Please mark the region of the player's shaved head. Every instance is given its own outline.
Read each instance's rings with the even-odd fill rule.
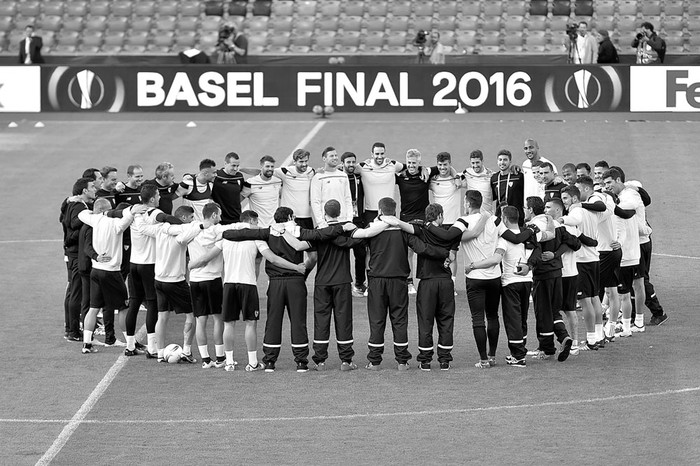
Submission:
[[[95,200],[93,207],[93,212],[97,214],[98,214],[108,211],[106,210],[110,210],[111,206],[110,201],[105,198],[99,198]]]

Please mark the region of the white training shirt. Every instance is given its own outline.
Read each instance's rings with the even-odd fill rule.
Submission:
[[[464,262],[466,267],[473,262],[477,262],[491,257],[495,252],[498,240],[498,229],[495,224],[495,217],[492,217],[487,220],[483,231],[474,239],[467,241],[462,241],[461,244],[464,251]],[[497,278],[501,276],[500,264],[498,263],[488,268],[472,270],[466,276],[471,279],[478,279],[485,280]],[[481,219],[480,214],[471,214],[461,218],[470,226],[475,225]],[[463,232],[468,229],[460,222],[455,222],[453,226],[455,226]]]
[[[616,216],[616,218],[623,230],[623,237],[618,240],[622,246],[622,257],[621,266],[631,266],[639,264],[640,256],[640,241],[638,221],[640,220],[636,214],[629,219],[623,219]],[[637,191],[629,188],[625,188],[620,193],[618,197],[619,200],[618,205],[621,209],[627,210],[644,208],[641,198]]]
[[[262,227],[266,227],[273,223],[274,213],[279,206],[282,181],[278,178],[273,176],[268,180],[263,179],[260,174],[245,180],[241,195],[248,198],[251,210],[255,211],[258,215],[258,224]],[[296,209],[292,206],[289,207],[296,212]]]
[[[311,181],[315,173],[314,169],[310,167],[303,173],[299,173],[294,165],[291,166],[278,168],[274,169],[274,176],[281,180],[282,184],[281,191],[280,206],[288,207],[292,209],[296,217],[303,218],[308,218],[312,216],[310,202],[310,189]]]
[[[194,238],[187,246],[191,262],[200,258],[212,250],[212,248],[221,251],[217,241],[217,232],[214,228],[210,228],[203,231]],[[218,254],[202,267],[191,269],[189,277],[190,282],[201,282],[214,280],[222,277],[223,267],[223,258],[221,254]]]
[[[562,263],[562,277],[572,277],[578,275],[577,262],[577,251],[574,251],[567,248],[566,252],[563,253],[561,257]],[[577,238],[581,233],[576,226],[565,225],[566,232]],[[561,227],[560,223],[555,221],[555,228]]]
[[[522,164],[523,177],[524,181],[524,201],[526,201],[527,197],[536,196],[543,198],[544,196],[544,186],[537,182],[532,171],[532,163],[530,159],[526,159]],[[553,167],[554,173],[557,174],[557,169],[554,163],[544,157],[540,157],[540,162],[549,162]]]
[[[364,206],[365,210],[377,211],[379,200],[386,197],[395,198],[395,186],[396,162],[385,158],[384,163],[380,166],[375,163],[373,159],[367,160],[358,164],[356,170],[361,176],[362,184],[364,188]]]
[[[325,219],[324,210],[325,203],[333,198],[340,203],[341,210],[338,222],[352,221],[353,217],[353,206],[348,177],[346,173],[336,170],[331,171],[321,171],[316,174],[311,181],[311,206],[314,220],[318,228],[324,228],[328,225]]]
[[[466,179],[466,188],[469,190],[478,190],[482,195],[482,211],[493,213],[493,198],[491,186],[491,177],[494,173],[492,171],[484,167],[480,173],[477,173],[471,168],[466,169],[463,173]]]
[[[152,209],[148,213],[136,215],[131,226],[131,249],[130,262],[134,264],[155,264],[156,257],[155,244],[155,238],[142,233],[139,227],[143,224],[150,225],[156,224],[156,216],[163,212],[158,209]]]
[[[178,225],[171,225],[167,223],[163,223],[152,225],[141,225],[141,230],[144,234],[155,237],[156,245],[155,279],[162,282],[167,282],[174,283],[184,281],[186,273],[186,252],[188,243],[192,240],[202,231],[200,222],[191,222],[193,223]]]
[[[532,270],[525,275],[518,275],[515,273],[518,265],[526,265],[532,250],[526,249],[524,244],[514,244],[509,242],[501,237],[499,237],[496,248],[504,250],[503,257],[501,263],[502,267],[501,282],[503,287],[516,283],[525,282],[532,282]],[[514,234],[519,234],[520,230],[516,228],[509,228]]]
[[[600,252],[605,251],[612,251],[611,243],[615,242],[619,235],[617,231],[618,223],[614,218],[614,209],[616,204],[611,196],[600,192],[596,192],[591,195],[587,201],[589,203],[593,203],[597,201],[603,201],[606,207],[605,211],[599,213],[598,237],[597,237],[598,245],[596,249]]]
[[[92,244],[95,251],[99,254],[105,254],[112,259],[108,262],[98,262],[92,258],[92,267],[101,270],[119,272],[121,267],[123,252],[123,233],[134,219],[130,209],[124,209],[122,218],[112,218],[108,217],[103,213],[95,214],[86,209],[78,213],[78,217],[83,223],[93,227],[92,238]]]
[[[430,178],[430,190],[433,195],[433,202],[439,204],[443,207],[443,224],[451,225],[455,224],[456,220],[462,216],[461,208],[462,204],[461,188],[455,184],[455,181],[451,175],[448,175],[448,178],[442,178],[438,175]]]
[[[586,236],[593,239],[597,239],[598,233],[599,215],[586,209],[582,208],[581,203],[571,205],[568,216],[563,217],[563,221],[566,226],[575,226]],[[599,254],[595,246],[587,246],[582,244],[580,249],[576,253],[576,261],[582,263],[587,263],[599,261]]]

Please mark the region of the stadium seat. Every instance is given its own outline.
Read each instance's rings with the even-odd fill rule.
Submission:
[[[85,27],[84,32],[92,31],[102,31],[106,30],[107,26],[107,18],[103,16],[89,16],[85,23]]]
[[[548,13],[548,4],[547,0],[530,0],[529,14],[532,15],[546,16]]]
[[[669,31],[664,35],[664,39],[667,45],[681,46],[685,44],[685,39],[683,31]],[[697,35],[693,35],[688,42],[692,43],[692,38],[696,37],[695,41],[700,41],[700,38],[697,37]]]
[[[294,22],[293,31],[298,32],[302,32],[313,31],[315,28],[315,17],[296,17]]]
[[[549,23],[549,27],[551,31],[565,31],[568,24],[572,24],[574,21],[570,17],[564,16],[551,16]]]
[[[122,31],[116,32],[109,31],[104,37],[104,42],[103,46],[117,46],[121,48],[124,45],[125,35]]]
[[[317,2],[313,0],[304,0],[295,2],[296,6],[296,15],[301,16],[313,16],[316,14],[317,6]]]
[[[20,15],[26,17],[39,17],[41,12],[40,9],[40,2],[34,0],[20,1],[18,10]]]
[[[0,17],[14,17],[17,13],[17,4],[14,2],[0,2]],[[1,32],[5,32],[4,28]]]
[[[322,18],[315,21],[315,29],[322,31],[332,31],[334,32],[338,30],[339,26],[339,21],[338,17],[325,17],[327,18]]]
[[[506,9],[505,13],[510,16],[517,15],[525,16],[527,12],[527,2],[522,0],[512,0],[507,2]]]
[[[552,31],[549,37],[550,48],[552,52],[557,51],[563,53],[565,50],[565,46],[568,42],[568,36],[565,30],[559,30],[555,31]]]
[[[483,2],[483,13],[485,17],[494,16],[499,16],[503,15],[504,11],[504,7],[502,2],[498,0],[491,0]]]
[[[451,17],[455,17],[459,14],[458,6],[457,2],[453,0],[445,0],[437,2],[437,13],[439,18],[447,17],[447,16]]]
[[[457,46],[461,49],[466,49],[469,47],[474,47],[477,43],[477,38],[476,31],[458,30],[456,33],[456,40]]]
[[[616,0],[598,0],[593,3],[594,12],[596,16],[603,15],[608,16],[612,16],[615,14]]]
[[[468,0],[470,1],[463,1],[459,2],[461,7],[461,14],[467,16],[481,16],[481,1]]]
[[[175,31],[177,22],[177,17],[173,16],[161,16],[155,20],[154,26],[157,31],[166,31],[171,32]]]
[[[185,16],[187,17],[182,17],[177,21],[176,26],[178,33],[185,31],[199,31],[199,17],[189,16]]]
[[[289,52],[289,46],[274,44],[267,44],[269,45],[265,48],[264,53],[269,54],[285,54]]]
[[[412,28],[414,32],[420,30],[433,30],[433,20],[432,16],[421,16],[419,17],[415,17],[412,23]]]
[[[42,31],[42,37],[45,37],[44,31],[49,31],[56,32],[62,29],[62,18],[59,16],[45,16],[39,20],[37,24],[38,28]]]
[[[268,36],[267,31],[256,31],[252,32],[248,32],[247,36],[249,47],[260,47],[264,48],[267,44],[268,40]]]
[[[102,45],[104,39],[102,31],[92,30],[87,29],[83,33],[79,50],[86,50],[82,47],[88,47],[95,50],[99,49]]]
[[[568,0],[552,0],[552,16],[570,16],[571,12],[571,2]]]
[[[291,32],[293,28],[293,21],[291,17],[281,17],[271,16],[271,19],[269,21],[268,26],[272,31],[276,33]]]
[[[50,0],[52,1],[47,1],[43,3],[42,8],[42,13],[45,15],[51,15],[62,16],[65,11],[65,5],[63,1],[58,1]]]
[[[594,15],[593,0],[576,0],[574,4],[574,16],[587,16],[589,17]]]
[[[337,35],[338,51],[344,53],[352,53],[357,51],[360,45],[361,41],[361,33],[358,31],[345,31]]]
[[[145,48],[148,43],[148,32],[142,31],[133,31],[125,37],[125,45],[139,46],[143,46]]]
[[[528,34],[525,38],[525,45],[529,47],[535,45],[539,46],[543,46],[547,44],[547,40],[545,31],[533,31],[528,33]]]
[[[174,43],[174,39],[173,35],[165,34],[154,34],[152,45],[162,48],[170,49]],[[192,36],[192,45],[194,42],[194,36]]]
[[[688,37],[687,44],[692,46],[696,46],[700,45],[700,34],[694,34]],[[681,36],[681,41],[669,41],[669,37],[674,37],[672,36],[667,36],[665,39],[668,45],[684,45],[686,41],[681,32],[680,38]]]
[[[367,14],[371,17],[378,16],[382,17],[386,17],[388,13],[388,6],[386,0],[372,0],[367,6]]]
[[[194,47],[210,55],[213,52],[218,40],[218,33],[212,32],[207,32],[209,33],[199,35],[199,41],[195,42]]]
[[[72,31],[81,32],[84,26],[84,22],[82,17],[78,17],[66,16],[63,20],[62,31]]]
[[[440,15],[436,27],[438,31],[454,31],[456,23],[456,16],[444,16]]]
[[[683,0],[667,0],[663,2],[663,11],[665,15],[681,16],[685,13],[685,8]]]
[[[517,15],[512,15],[507,17],[504,23],[504,27],[505,31],[514,32],[516,31],[521,32],[525,27],[525,20],[523,16]]]
[[[480,41],[481,45],[494,46],[499,46],[501,41],[500,32],[496,31],[483,31]]]
[[[253,3],[253,7],[252,12],[254,16],[271,16],[271,6],[272,2],[269,0],[255,0]]]
[[[131,23],[131,30],[134,31],[146,31],[146,32],[150,31],[152,24],[152,17],[146,17],[138,16],[133,19]]]
[[[624,16],[630,16],[637,15],[638,11],[638,4],[636,0],[623,0],[618,2],[618,14]]]
[[[143,0],[136,2],[133,6],[133,13],[134,17],[154,17],[156,10],[156,5],[155,1],[151,0]]]
[[[640,21],[639,22],[641,25],[641,22],[649,22],[653,24],[656,32],[657,31],[658,32],[662,27],[662,17],[658,16],[644,15]]]
[[[546,16],[536,15],[530,15],[526,22],[527,27],[529,31],[544,31],[547,27],[548,23],[548,19]]]
[[[685,9],[685,13],[687,13],[687,15],[692,16],[700,15],[700,0],[687,0],[685,3],[686,5]]]
[[[501,16],[484,16],[484,21],[483,19],[482,27],[484,31],[500,31],[502,27],[502,20]]]
[[[206,16],[224,16],[224,6],[222,1],[217,1],[211,0],[205,2],[204,11]],[[160,13],[163,4],[159,4],[158,10],[160,14],[165,14],[172,15],[172,12],[164,13]],[[233,12],[228,14],[234,14]],[[228,6],[231,8],[231,5]]]
[[[259,32],[267,32],[268,28],[269,18],[268,16],[254,16],[244,21],[244,28],[248,33]]]
[[[501,52],[501,47],[496,45],[482,45],[480,48],[480,52],[481,54],[490,55],[497,54]]]
[[[289,53],[296,54],[308,54],[311,50],[310,46],[297,45],[293,44],[289,46]]]
[[[368,32],[365,36],[361,48],[366,52],[380,52],[384,44],[384,32],[374,31],[372,32]]]
[[[677,31],[681,31],[685,26],[685,22],[683,16],[664,16],[663,20],[661,25],[654,25],[661,27],[667,32],[676,30]]]
[[[178,15],[178,8],[179,2],[176,0],[162,0],[157,3],[157,12],[159,15],[174,16]],[[217,12],[216,14],[220,16],[223,15],[223,6],[217,8]],[[209,3],[210,2],[205,2],[205,14],[207,14],[206,9]],[[212,2],[216,4],[221,2]]]
[[[360,31],[362,23],[362,17],[358,16],[345,16],[340,18],[339,25],[340,29],[347,31]]]
[[[407,32],[409,28],[409,16],[395,16],[387,19],[386,23],[386,27],[389,32],[399,31],[400,32]]]
[[[202,33],[214,32],[218,33],[219,29],[223,24],[223,19],[219,16],[205,16],[202,20],[200,26]]]
[[[434,10],[434,3],[431,1],[421,1],[413,3],[413,14],[417,17],[424,16],[428,16],[432,17]]]
[[[684,46],[667,46],[666,53],[666,55],[670,55],[681,54],[685,53],[686,50]]]
[[[440,31],[440,43],[445,46],[448,47],[452,47],[455,45],[456,41],[456,35],[453,29],[450,31]]]
[[[600,16],[594,19],[594,23],[592,27],[597,31],[605,30],[610,31],[614,30],[616,26],[616,23],[613,16]]]
[[[365,11],[365,4],[363,0],[350,0],[344,2],[344,6],[343,11],[345,15],[350,16],[363,16]]]
[[[396,31],[398,32],[392,32],[387,34],[386,38],[385,45],[391,47],[406,47],[408,41],[407,34],[404,32]]]
[[[618,17],[616,28],[621,34],[629,33],[630,35],[634,32],[641,22],[636,16],[627,15]]]
[[[128,19],[125,17],[113,17],[106,20],[107,25],[107,29],[111,32],[125,32],[128,28]]]
[[[180,13],[181,17],[186,16],[198,16],[202,13],[201,8],[201,3],[194,1],[185,1],[180,4]]]
[[[697,15],[693,16],[689,16],[687,19],[687,30],[692,33],[696,33],[700,31],[700,15]]]
[[[64,31],[59,35],[57,42],[58,45],[63,45],[77,47],[79,40],[79,31]]]
[[[58,44],[53,48],[53,52],[58,55],[63,54],[73,54],[77,52],[77,45],[68,45]]]
[[[313,42],[311,48],[312,51],[318,53],[329,53],[335,51],[336,41],[336,35],[334,32],[330,32],[326,31],[321,33],[315,34]]]
[[[409,17],[412,13],[412,6],[410,0],[393,0],[390,5],[390,13],[395,16],[404,16]]]
[[[462,18],[457,20],[457,25],[456,29],[458,32],[463,31],[476,31],[480,26],[480,21],[479,17],[475,16],[463,16]]]
[[[363,27],[368,31],[379,31],[383,32],[386,28],[386,17],[377,16],[375,17],[370,17],[366,19],[363,23]]]
[[[9,31],[14,29],[13,22],[13,17],[9,16],[0,16],[0,48],[2,48],[2,44],[5,39],[5,31]]]
[[[179,32],[175,37],[175,42],[178,47],[185,48],[190,48],[194,46],[196,42],[196,32],[192,31]]]
[[[641,13],[644,17],[649,16],[657,16],[661,15],[662,8],[660,1],[656,0],[646,0],[641,3]]]
[[[299,31],[295,30],[293,34],[292,34],[290,38],[291,42],[291,45],[296,46],[304,46],[309,47],[311,46],[313,33],[312,31]]]
[[[334,17],[336,18],[340,16],[342,9],[342,5],[340,1],[336,0],[324,0],[320,5],[318,9],[318,14],[322,17]]]
[[[132,2],[128,0],[118,0],[120,1],[115,1],[111,3],[111,12],[113,16],[117,16],[130,17],[132,14]]]
[[[277,32],[269,36],[268,43],[268,52],[270,47],[274,47],[276,51],[289,49],[291,33],[289,32]]]
[[[247,14],[247,0],[233,0],[227,4],[228,14],[231,16],[245,17]]]
[[[290,0],[278,0],[272,2],[271,9],[271,16],[276,17],[281,17],[285,16],[292,17],[294,13],[294,6],[295,2]]]

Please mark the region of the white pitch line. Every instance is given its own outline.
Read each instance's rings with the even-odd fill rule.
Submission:
[[[502,405],[485,407],[405,412],[381,413],[362,413],[354,414],[287,417],[208,419],[133,420],[81,420],[81,424],[112,425],[135,425],[179,424],[240,423],[312,421],[339,420],[370,418],[405,417],[475,413],[492,411],[539,408],[557,406],[567,406],[579,404],[586,404],[617,401],[641,398],[657,397],[692,393],[700,391],[700,386],[688,388],[668,390],[659,392],[643,393],[594,398],[552,402],[548,402],[514,405]],[[23,423],[32,424],[63,423],[68,421],[62,420],[0,419],[0,423]]]
[[[37,466],[44,466],[50,464],[66,444],[72,435],[79,426],[85,422],[86,417],[105,392],[121,370],[126,364],[129,358],[122,354],[112,366],[72,418],[68,420],[61,421],[61,423],[67,423],[53,443],[40,459],[36,463]],[[136,334],[137,339],[142,338],[145,331],[145,323]]]
[[[326,123],[326,121],[319,121],[311,130],[295,147],[295,148],[285,159],[280,166],[287,166],[291,163],[294,150],[296,150],[296,148],[304,148],[316,135],[323,127]]]
[[[61,242],[64,240],[58,239],[35,239],[33,240],[0,240],[0,244],[11,244],[32,243],[48,243]]]
[[[652,253],[652,255],[656,256],[665,257],[676,258],[685,259],[696,260],[700,260],[700,257],[694,256],[678,255],[670,254],[656,253]]]

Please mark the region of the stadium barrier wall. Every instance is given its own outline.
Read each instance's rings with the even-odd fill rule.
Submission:
[[[281,67],[234,66],[20,66],[0,67],[0,112],[70,111],[89,112],[288,111],[309,111],[315,106],[332,106],[339,111],[362,112],[452,112],[460,105],[473,112],[626,112],[630,111],[681,112],[699,111],[700,105],[700,67],[626,66],[461,66],[430,67],[414,66],[359,67],[307,66]]]

